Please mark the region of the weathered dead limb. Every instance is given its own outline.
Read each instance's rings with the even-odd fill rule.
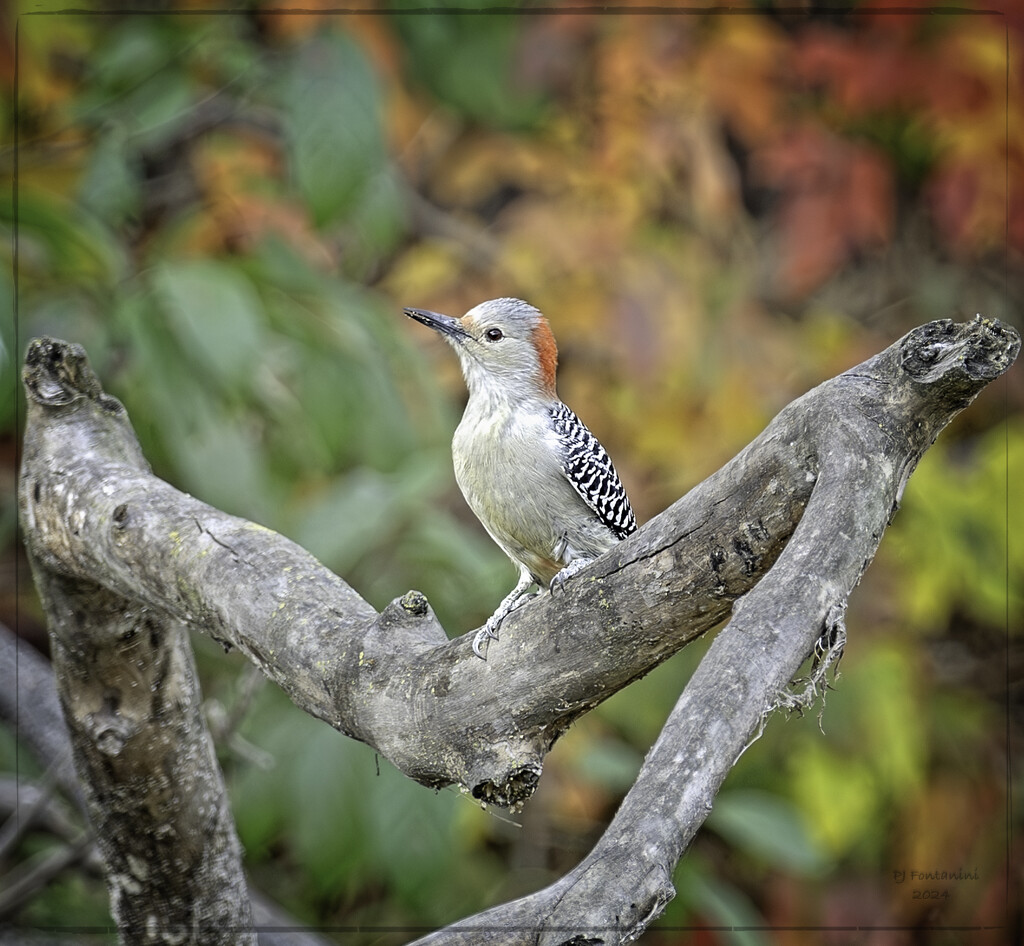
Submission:
[[[672,872],[711,809],[712,800],[741,753],[760,732],[768,714],[785,703],[784,692],[806,658],[843,646],[846,600],[873,557],[913,469],[940,432],[987,384],[1013,364],[1021,343],[1016,331],[997,322],[977,319],[969,323],[934,322],[917,329],[886,351],[809,393],[782,412],[812,417],[804,445],[817,460],[816,483],[799,525],[777,561],[755,587],[735,603],[731,622],[721,631],[685,689],[611,824],[591,853],[572,872],[538,893],[494,908],[418,941],[418,946],[464,943],[541,944],[615,944],[633,941],[658,917],[674,894]]]
[[[505,619],[500,645],[490,647],[486,663],[472,655],[467,637],[449,641],[421,594],[410,592],[378,614],[347,585],[295,544],[274,532],[201,503],[150,474],[122,406],[102,392],[79,347],[43,339],[31,345],[25,368],[28,414],[20,492],[25,539],[38,570],[76,579],[203,632],[240,649],[281,685],[301,708],[375,748],[406,774],[427,785],[461,784],[482,800],[513,806],[533,793],[547,750],[575,719],[722,620],[734,600],[756,582],[783,547],[799,518],[815,478],[815,456],[806,450],[808,417],[792,413],[780,419],[740,456],[572,581],[554,598],[545,594]]]
[[[91,824],[104,861],[112,912],[123,944],[189,943],[256,944],[238,842],[222,777],[200,709],[200,696],[192,651],[184,627],[173,618],[98,586],[33,563],[33,574],[48,620],[53,665],[77,771],[85,790]]]
[[[58,696],[54,674],[49,661],[28,644],[19,641],[10,629],[0,623],[0,680],[17,685],[0,686],[0,718],[14,725],[19,739],[47,771],[47,778],[84,810],[85,802],[81,795],[81,784],[74,771],[71,742]],[[304,930],[299,922],[258,889],[249,888],[248,892],[259,946],[326,946],[329,941],[313,932]],[[40,827],[72,844],[80,840],[81,826],[70,818],[55,798],[35,815]],[[0,784],[0,811],[12,811],[19,805],[33,809],[46,801],[35,786],[26,783],[16,786],[13,781]],[[80,869],[86,869],[100,876],[104,874],[103,863],[91,839],[92,847],[82,853]],[[0,898],[0,919],[6,916],[4,906],[7,901],[15,901],[17,892],[4,888]]]
[[[149,474],[121,405],[102,393],[79,348],[47,339],[32,344],[26,364],[29,416],[20,496],[25,536],[40,579],[74,590],[76,609],[110,609],[115,626],[129,614],[167,616],[237,646],[285,688],[299,706],[375,747],[406,773],[428,785],[460,783],[482,799],[513,805],[532,793],[546,752],[571,721],[717,623],[739,597],[747,595],[687,688],[607,834],[581,866],[553,887],[480,916],[432,937],[511,942],[518,928],[531,943],[544,928],[545,942],[594,941],[627,941],[658,915],[671,893],[671,870],[705,816],[720,783],[817,640],[839,631],[846,598],[872,555],[913,467],[943,426],[1016,357],[1020,340],[1013,328],[978,318],[961,326],[945,320],[919,328],[891,348],[792,403],[735,459],[567,585],[559,596],[544,595],[508,617],[486,663],[471,656],[468,637],[448,642],[421,595],[411,592],[378,615],[355,592],[287,539],[193,500]],[[79,662],[98,659],[94,650],[74,653]],[[108,597],[121,599],[118,615]]]

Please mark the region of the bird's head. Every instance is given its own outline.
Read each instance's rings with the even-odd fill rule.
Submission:
[[[501,298],[478,304],[459,319],[422,309],[404,308],[405,314],[441,333],[458,353],[469,391],[490,391],[512,397],[536,396],[554,398],[557,351],[555,340],[546,319],[536,308],[519,299]]]

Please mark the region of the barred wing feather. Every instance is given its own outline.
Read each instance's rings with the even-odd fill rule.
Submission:
[[[562,469],[570,483],[587,504],[618,539],[623,539],[637,529],[637,522],[624,488],[605,449],[573,411],[561,402],[550,409],[554,428],[563,448]]]

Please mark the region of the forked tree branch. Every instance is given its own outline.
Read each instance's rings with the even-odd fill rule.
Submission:
[[[751,448],[566,585],[556,598],[542,596],[509,616],[484,662],[472,655],[469,636],[449,641],[421,594],[411,591],[379,614],[345,583],[291,541],[261,526],[216,510],[151,475],[120,402],[102,392],[79,347],[43,339],[30,347],[25,372],[29,398],[20,494],[26,544],[41,570],[105,589],[131,610],[166,616],[240,649],[286,690],[299,707],[375,748],[411,778],[431,786],[460,784],[482,801],[514,806],[533,793],[546,752],[572,721],[715,625],[771,564],[798,521],[817,474],[800,411],[782,416]]]
[[[115,673],[107,647],[159,686],[158,674],[134,662],[131,640],[173,639],[178,622],[232,643],[282,685],[299,706],[379,750],[405,773],[428,785],[459,783],[483,800],[514,806],[533,792],[546,751],[573,720],[717,623],[738,600],[733,617],[690,682],[609,830],[582,865],[550,888],[436,934],[427,941],[521,942],[571,942],[619,942],[639,935],[672,895],[670,873],[707,813],[718,786],[817,642],[839,646],[846,599],[873,555],[913,468],[943,427],[1015,359],[1021,342],[1014,329],[981,317],[969,323],[933,322],[788,406],[737,458],[568,583],[557,598],[546,594],[509,616],[485,663],[471,655],[469,636],[448,641],[422,596],[412,591],[379,614],[296,545],[267,530],[208,507],[150,475],[120,403],[102,392],[79,347],[44,339],[30,346],[25,373],[29,407],[20,495],[25,535],[56,638],[65,637],[64,702],[69,716],[97,714],[94,664],[104,668],[103,731],[118,731],[120,706],[133,705],[127,672]],[[95,721],[77,727],[76,754],[104,752]],[[82,627],[74,613],[108,613],[106,629]],[[75,685],[89,693],[79,706]]]

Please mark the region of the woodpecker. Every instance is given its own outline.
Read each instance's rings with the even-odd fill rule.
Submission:
[[[533,585],[551,590],[637,529],[636,517],[608,453],[574,412],[556,394],[557,347],[548,322],[535,307],[519,299],[503,298],[480,303],[459,319],[418,308],[404,308],[405,315],[439,332],[457,353],[470,395],[452,442],[455,476],[465,499],[489,534],[519,570],[519,580],[473,640],[473,652],[484,660],[483,645],[497,638],[500,624]]]

